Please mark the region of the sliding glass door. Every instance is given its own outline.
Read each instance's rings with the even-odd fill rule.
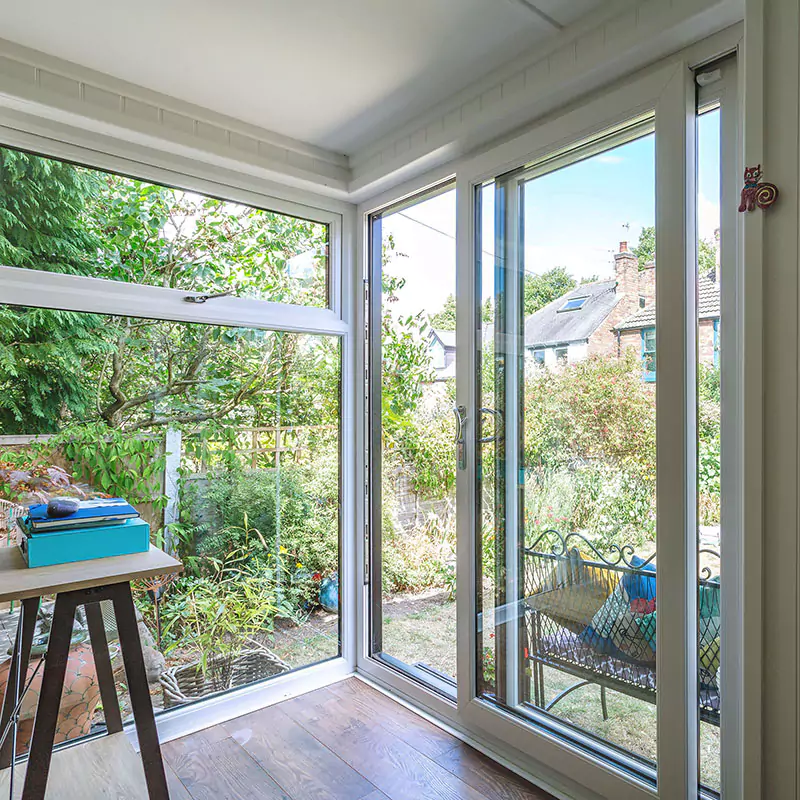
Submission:
[[[602,797],[686,799],[725,792],[723,720],[736,724],[735,694],[723,709],[723,687],[741,685],[725,632],[735,625],[739,521],[733,508],[738,474],[735,446],[721,444],[735,435],[736,401],[742,380],[736,365],[736,224],[721,201],[733,193],[735,126],[735,60],[708,67],[701,83],[687,64],[679,61],[460,165],[457,181],[379,210],[370,215],[368,427],[370,502],[366,577],[370,609],[367,669],[432,708],[434,694],[458,701],[444,711],[467,730],[526,754],[531,773],[561,775],[565,795],[586,786]],[[454,271],[452,229],[442,215],[445,202],[458,215]],[[452,502],[456,501],[457,565],[452,562]]]
[[[470,162],[459,179],[459,371],[457,400],[466,410],[466,458],[459,472],[459,712],[471,727],[502,739],[540,763],[612,797],[684,797],[720,792],[721,655],[725,624],[720,597],[721,492],[720,418],[725,431],[726,403],[720,402],[721,276],[726,274],[719,241],[726,236],[731,288],[736,279],[731,219],[721,220],[721,153],[737,132],[721,124],[720,97],[699,97],[694,75],[685,63],[612,94]],[[722,83],[730,64],[703,81]],[[738,376],[728,375],[730,409]],[[729,513],[728,531],[734,536],[736,522]]]
[[[476,642],[479,697],[535,723],[538,718],[602,748],[632,770],[656,764],[656,396],[654,355],[642,343],[655,326],[655,146],[652,117],[605,136],[602,149],[592,143],[550,163],[505,175],[475,190],[481,218],[480,249],[488,238],[495,258],[481,256],[477,278],[482,314],[476,376],[481,414],[476,419],[476,503],[479,532],[476,551]]]
[[[448,698],[456,698],[455,493],[457,418],[455,407],[456,353],[455,189],[451,181],[375,213],[370,218],[371,248],[370,279],[370,410],[368,431],[370,474],[370,579],[371,593],[370,654],[377,661]]]

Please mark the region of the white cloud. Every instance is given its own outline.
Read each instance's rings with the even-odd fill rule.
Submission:
[[[720,227],[720,208],[719,201],[710,200],[701,192],[698,197],[697,205],[698,227],[698,234],[700,239],[714,241],[714,234],[716,229]]]

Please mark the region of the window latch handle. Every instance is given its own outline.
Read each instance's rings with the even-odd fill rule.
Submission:
[[[225,292],[214,294],[205,294],[184,296],[184,301],[189,303],[202,304],[209,300],[232,295],[234,290],[230,290]]]

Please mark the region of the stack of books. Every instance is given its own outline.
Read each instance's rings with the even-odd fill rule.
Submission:
[[[18,543],[22,555],[29,567],[38,567],[148,551],[150,532],[149,525],[141,519],[135,508],[122,498],[82,500],[77,511],[67,516],[59,517],[48,516],[47,504],[31,505],[27,514],[17,520],[19,531]]]

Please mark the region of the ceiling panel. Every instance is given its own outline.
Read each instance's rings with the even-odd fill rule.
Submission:
[[[29,0],[29,3],[0,3],[0,29],[4,38],[175,97],[338,152],[350,153],[519,55],[540,45],[555,30],[520,0],[312,0],[139,0],[125,4],[106,0]],[[535,0],[547,14],[565,22],[582,13],[593,0]]]
[[[564,26],[569,25],[596,8],[603,4],[603,0],[570,0],[566,2],[562,0],[518,0],[522,2],[528,2],[552,19]]]

